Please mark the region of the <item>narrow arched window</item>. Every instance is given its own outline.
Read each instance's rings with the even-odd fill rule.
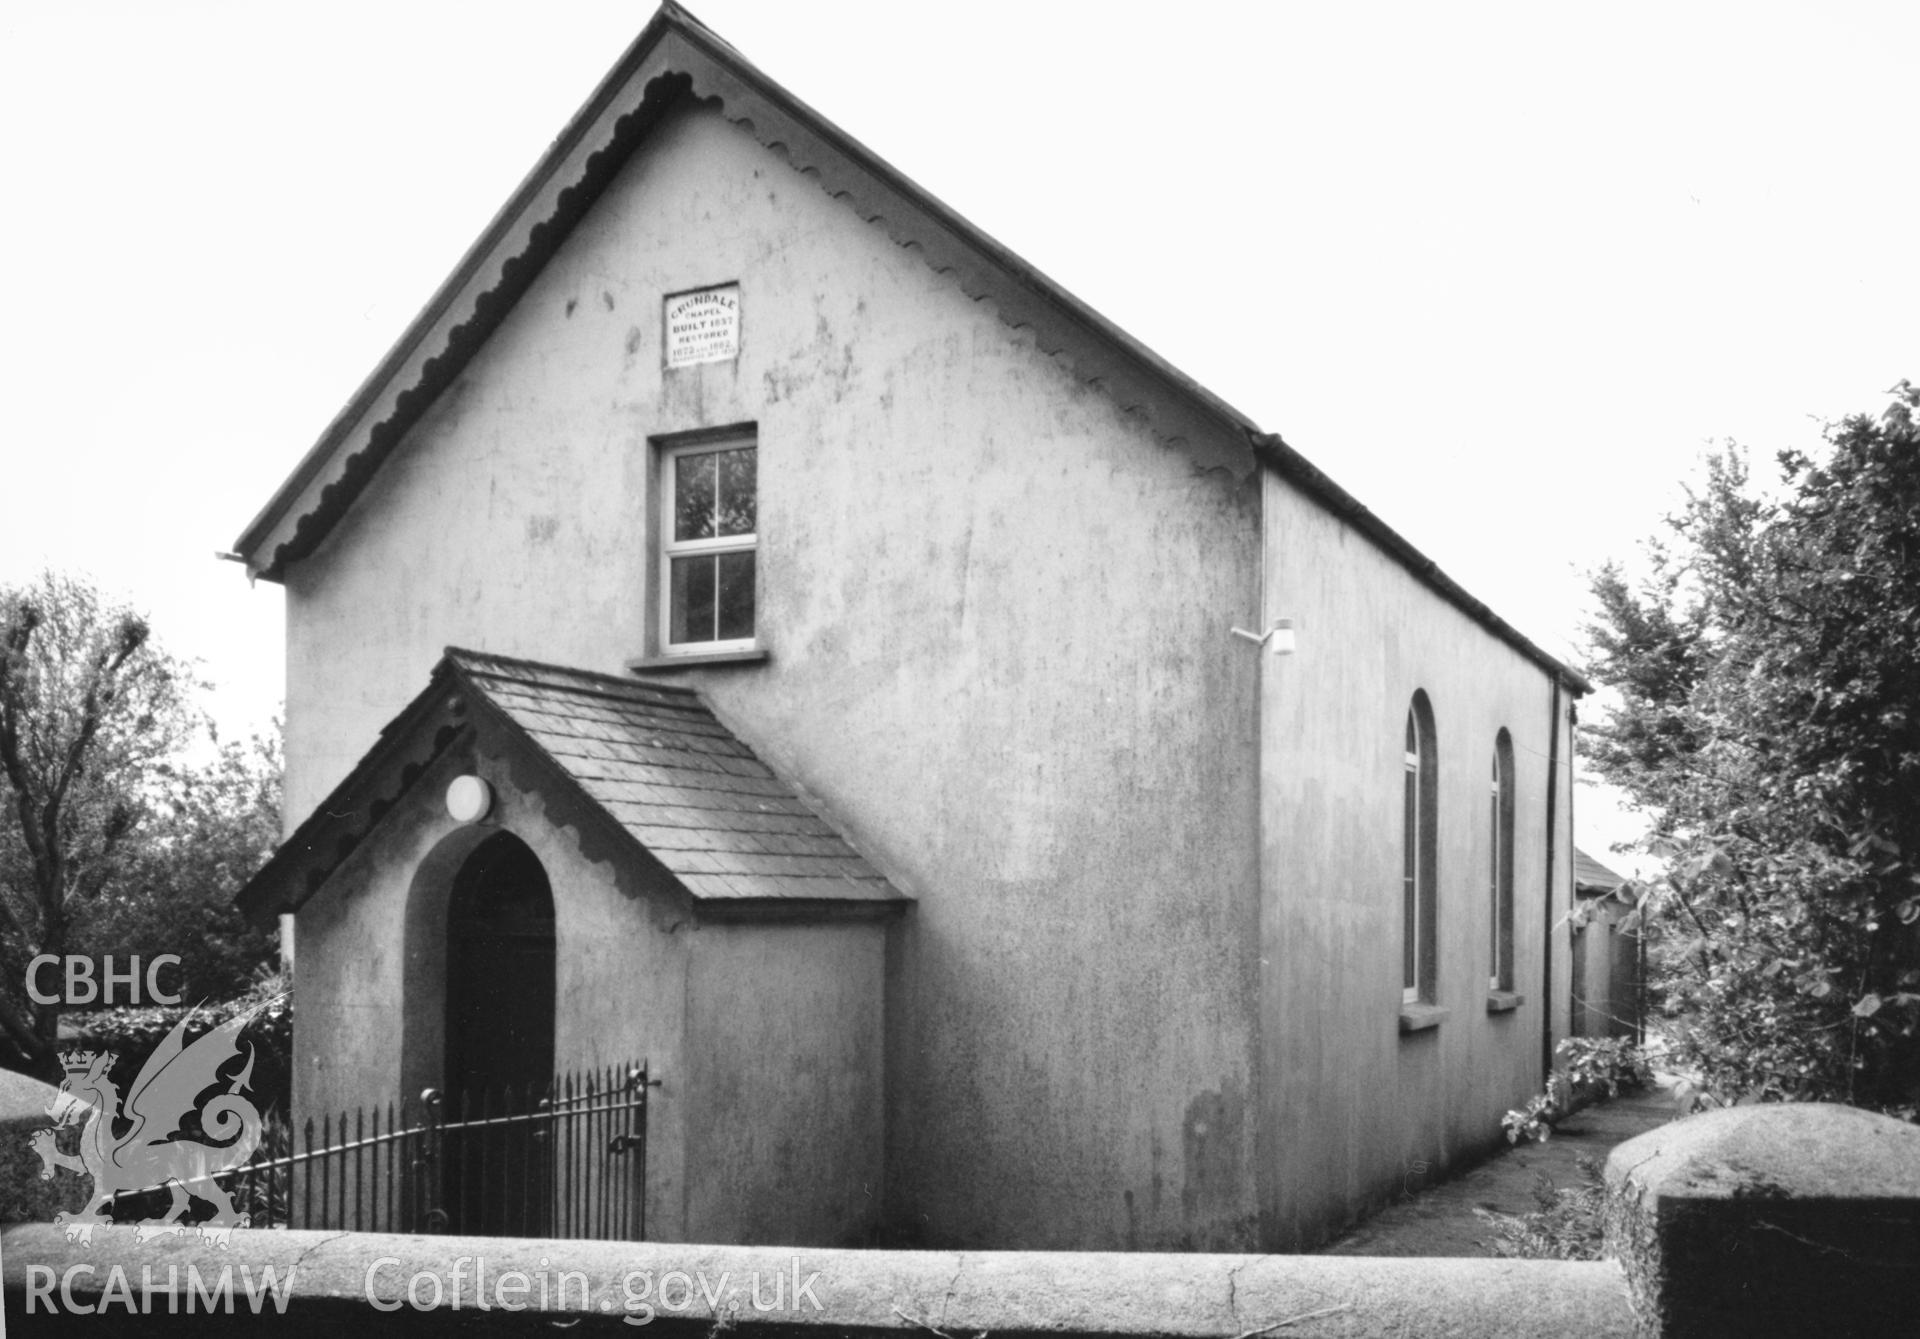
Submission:
[[[1403,1001],[1418,1000],[1419,887],[1419,797],[1421,762],[1417,725],[1414,715],[1410,710],[1406,719],[1405,739],[1403,806]]]
[[[1432,716],[1424,693],[1416,693],[1406,719],[1404,744],[1403,813],[1403,1003],[1431,1003],[1435,997],[1435,842],[1437,761],[1435,757]]]
[[[1513,911],[1514,795],[1512,742],[1509,734],[1503,727],[1497,735],[1492,760],[1488,809],[1490,845],[1489,868],[1489,988],[1494,991],[1513,990]]]

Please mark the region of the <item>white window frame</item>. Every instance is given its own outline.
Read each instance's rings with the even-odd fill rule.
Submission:
[[[1515,990],[1515,916],[1514,897],[1516,784],[1514,778],[1514,756],[1511,735],[1504,727],[1497,732],[1492,757],[1489,809],[1492,850],[1489,861],[1490,890],[1490,991],[1499,992]]]
[[[757,554],[758,480],[757,431],[747,430],[663,445],[659,451],[659,469],[657,625],[658,645],[662,654],[694,656],[757,649],[760,617]],[[738,552],[755,552],[754,634],[744,638],[675,643],[672,639],[672,559],[695,555],[715,555]],[[755,528],[754,533],[678,541],[674,539],[677,472],[680,460],[744,447],[755,450]]]
[[[1402,1007],[1439,1008],[1440,954],[1437,931],[1441,913],[1438,833],[1440,818],[1437,732],[1430,703],[1424,691],[1417,691],[1408,706],[1404,739],[1401,804],[1404,847],[1402,873]]]
[[[1496,992],[1502,988],[1504,959],[1502,894],[1509,852],[1504,850],[1502,805],[1503,795],[1501,758],[1497,744],[1492,759],[1489,808],[1490,818],[1489,830],[1491,847],[1490,866],[1490,964],[1489,989]]]
[[[1421,827],[1423,803],[1419,722],[1415,711],[1410,707],[1406,720],[1405,737],[1412,747],[1404,749],[1403,789],[1402,794],[1403,838],[1402,914],[1404,939],[1402,956],[1403,978],[1402,1003],[1415,1005],[1421,1001],[1420,981],[1422,965],[1422,860],[1424,844]],[[1406,969],[1410,958],[1413,980],[1406,982]]]

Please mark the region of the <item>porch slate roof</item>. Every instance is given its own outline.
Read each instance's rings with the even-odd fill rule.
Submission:
[[[297,910],[386,818],[436,759],[464,739],[507,764],[514,782],[544,795],[548,820],[575,829],[589,859],[613,861],[623,887],[636,895],[651,885],[643,872],[657,865],[699,906],[728,917],[811,915],[837,907],[850,914],[883,914],[910,902],[841,835],[815,802],[773,771],[688,688],[449,648],[423,691],[384,728],[370,750],[234,898],[243,911],[260,920]]]
[[[817,811],[718,720],[690,688],[590,673],[450,648],[446,662],[512,722],[696,897],[711,899],[818,899],[879,901],[900,899],[900,895]]]

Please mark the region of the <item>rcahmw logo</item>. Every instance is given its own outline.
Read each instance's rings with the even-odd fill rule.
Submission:
[[[192,1263],[182,1272],[177,1265],[167,1265],[163,1277],[157,1277],[153,1266],[141,1266],[138,1293],[123,1266],[115,1263],[107,1271],[96,1302],[75,1294],[76,1281],[101,1277],[93,1264],[74,1264],[58,1275],[48,1265],[30,1264],[26,1267],[24,1314],[106,1315],[117,1306],[129,1315],[157,1314],[163,1306],[166,1314],[235,1313],[234,1266],[224,1266],[210,1280]],[[240,1290],[252,1314],[260,1314],[270,1299],[275,1312],[284,1315],[294,1282],[294,1269],[289,1266],[283,1278],[272,1264],[264,1267],[256,1278],[248,1265],[239,1266]]]

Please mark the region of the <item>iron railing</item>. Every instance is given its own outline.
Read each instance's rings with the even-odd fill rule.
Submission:
[[[216,1177],[251,1226],[642,1241],[646,1228],[645,1182],[648,1069],[642,1064],[562,1073],[547,1084],[468,1091],[449,1098],[431,1088],[417,1098],[307,1120],[298,1138],[285,1125],[273,1126],[250,1162]],[[113,1212],[123,1222],[164,1213],[167,1192],[158,1188],[117,1197]]]

